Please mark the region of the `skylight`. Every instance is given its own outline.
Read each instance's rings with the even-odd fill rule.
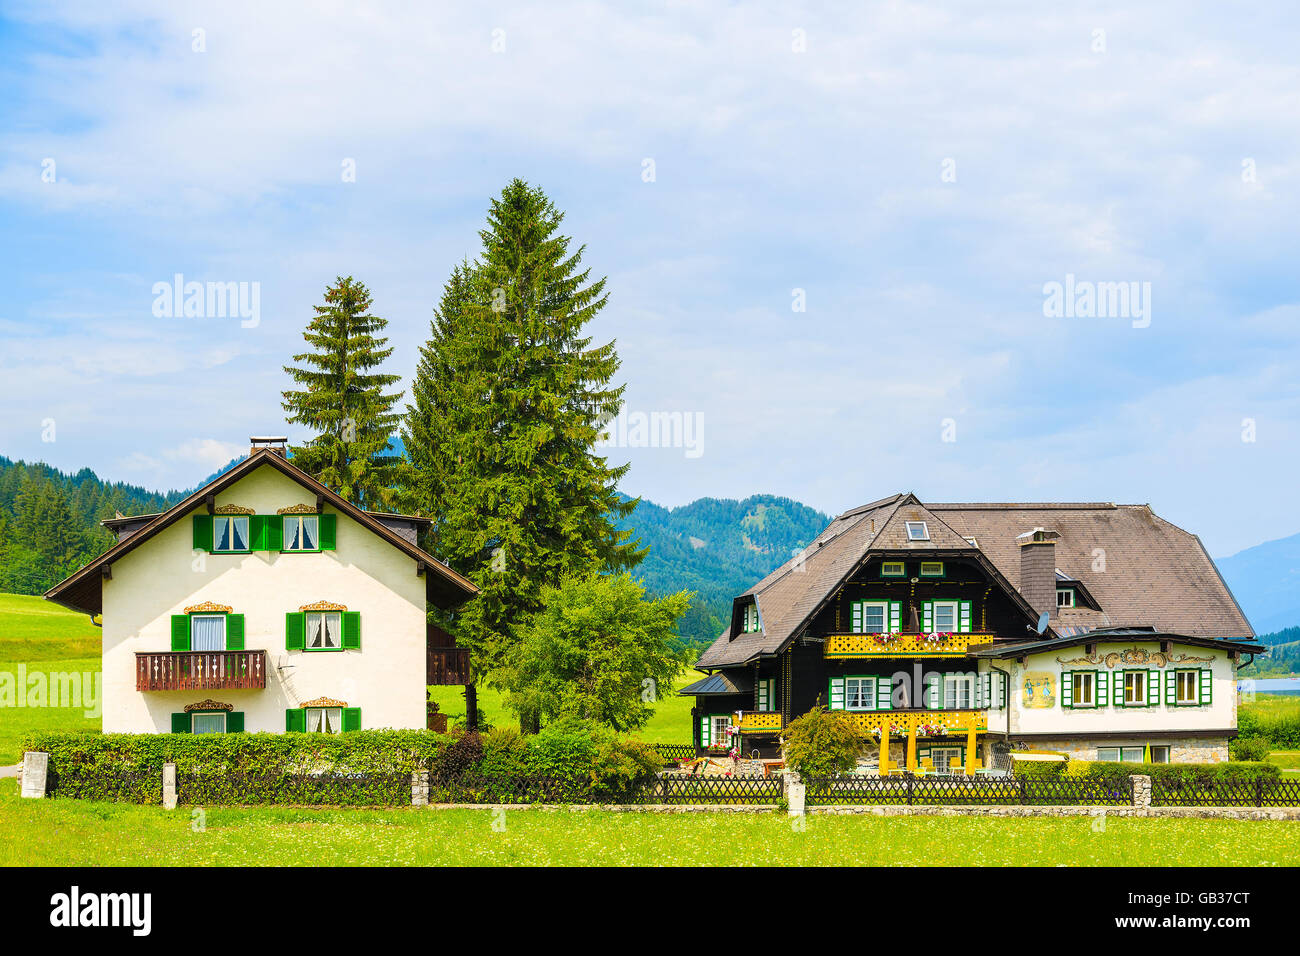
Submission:
[[[908,521],[906,524],[907,536],[909,541],[926,541],[930,540],[926,521]]]

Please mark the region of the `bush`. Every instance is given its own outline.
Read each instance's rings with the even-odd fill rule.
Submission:
[[[822,706],[790,722],[783,733],[785,762],[803,778],[836,775],[854,770],[858,759],[866,750],[867,740],[856,722],[842,711],[831,712]]]
[[[571,716],[555,721],[529,740],[529,765],[533,774],[562,778],[584,783],[590,797],[608,801],[629,799],[655,778],[663,762],[653,746],[633,738],[623,739],[605,725]]]
[[[1016,776],[1039,778],[1054,778],[1066,775],[1069,762],[1068,755],[1062,753],[1042,751],[1036,753],[1051,753],[1066,758],[1062,760],[1043,761],[1035,760],[1013,760],[1013,769]]]
[[[481,757],[477,769],[486,777],[498,777],[523,776],[531,773],[529,744],[527,738],[515,728],[497,728],[480,736],[481,748]]]
[[[1280,778],[1280,768],[1266,763],[1244,762],[1232,762],[1213,764],[1161,764],[1106,762],[1094,762],[1089,765],[1087,777],[1109,783],[1123,783],[1124,778],[1135,775],[1146,775],[1170,784],[1187,785],[1209,784],[1226,781],[1239,782],[1256,780],[1273,781]]]
[[[1238,737],[1229,742],[1229,750],[1231,758],[1235,761],[1248,761],[1261,762],[1266,761],[1273,748],[1269,740],[1261,737]]]
[[[1269,741],[1274,749],[1300,749],[1300,699],[1293,697],[1262,695],[1253,702],[1244,703],[1239,707],[1237,727],[1239,739],[1258,737]]]

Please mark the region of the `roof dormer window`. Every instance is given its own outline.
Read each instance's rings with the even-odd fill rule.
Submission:
[[[1058,588],[1056,593],[1057,599],[1057,608],[1072,608],[1076,606],[1075,599],[1075,590],[1072,588]]]
[[[742,629],[744,633],[754,633],[760,630],[759,618],[756,604],[746,604],[743,610]]]
[[[928,541],[930,538],[927,525],[925,521],[907,521],[906,524],[907,537],[909,541]]]

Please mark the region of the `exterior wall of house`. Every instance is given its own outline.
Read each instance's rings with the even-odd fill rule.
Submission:
[[[1128,642],[1099,644],[1090,659],[1082,643],[1071,648],[1031,655],[1023,666],[1018,662],[998,662],[1012,673],[1012,704],[1010,733],[1069,737],[1082,734],[1225,730],[1236,727],[1235,665],[1224,651],[1187,645],[1173,645],[1168,661],[1160,652],[1158,642]],[[1092,670],[1110,675],[1110,702],[1104,706],[1083,708],[1061,706],[1062,673]],[[1165,674],[1170,670],[1209,668],[1212,676],[1211,703],[1199,705],[1175,705],[1165,703]],[[1159,672],[1159,701],[1150,707],[1115,706],[1114,687],[1125,669]]]
[[[104,731],[109,732],[169,732],[170,715],[206,698],[229,704],[245,714],[245,731],[284,731],[286,710],[318,697],[329,697],[361,709],[361,728],[421,728],[425,726],[425,580],[415,573],[415,561],[341,513],[337,520],[337,548],[333,551],[297,554],[265,552],[230,555],[193,552],[191,522],[184,518],[112,565],[112,578],[103,581]],[[245,648],[267,651],[267,686],[264,690],[135,691],[135,653],[169,651],[171,616],[206,601],[226,605],[245,616]],[[361,613],[360,650],[286,651],[285,614],[323,599]],[[273,468],[264,465],[216,496],[216,506],[232,504],[254,509],[257,514],[275,514],[279,508],[315,501],[305,489]]]

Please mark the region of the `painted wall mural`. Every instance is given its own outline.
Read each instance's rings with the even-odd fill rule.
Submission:
[[[1113,668],[1120,664],[1131,666],[1146,666],[1151,665],[1162,668],[1169,664],[1206,663],[1214,661],[1213,657],[1201,657],[1178,653],[1149,652],[1135,647],[1118,652],[1109,652],[1103,655],[1095,653],[1070,659],[1056,658],[1057,663],[1064,665],[1077,665],[1090,664],[1096,666],[1104,665],[1108,668]]]
[[[1054,707],[1057,699],[1056,688],[1057,675],[1053,672],[1043,671],[1026,671],[1023,675],[1021,684],[1022,694],[1022,707],[1028,709],[1048,709]]]

